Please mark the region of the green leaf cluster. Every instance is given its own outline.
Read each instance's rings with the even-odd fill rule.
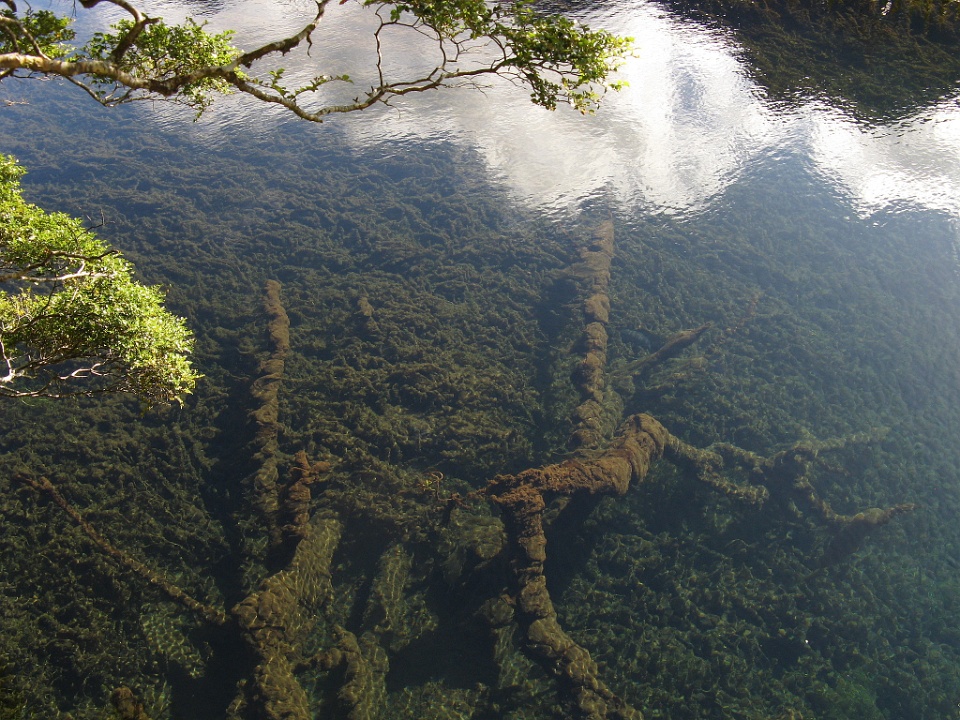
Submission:
[[[20,15],[9,9],[0,10],[0,53],[33,53],[38,50],[47,56],[53,58],[62,58],[72,50],[68,44],[76,36],[71,28],[69,18],[59,16],[48,10],[34,10],[29,8]]]
[[[626,84],[622,81],[608,81],[609,76],[619,67],[632,45],[632,39],[616,36],[606,31],[593,31],[564,16],[542,16],[527,3],[516,3],[514,27],[503,29],[504,36],[508,38],[516,56],[512,63],[532,87],[532,102],[554,110],[559,98],[565,99],[582,112],[593,110],[599,98],[597,87],[619,90]],[[538,72],[545,62],[562,70],[554,80],[549,73]]]
[[[160,82],[197,75],[195,79],[178,86],[178,99],[201,110],[210,104],[209,92],[228,93],[231,87],[224,77],[211,72],[211,68],[230,66],[239,57],[240,51],[232,44],[233,30],[212,34],[205,30],[206,25],[188,17],[182,25],[168,25],[163,20],[152,19],[139,25],[131,20],[123,20],[111,26],[112,33],[95,33],[82,50],[81,56],[110,63],[123,72],[137,78]],[[110,79],[105,81],[112,87],[116,80]]]
[[[24,172],[11,157],[0,156],[0,362],[0,396],[56,396],[120,391],[134,393],[149,404],[179,401],[193,389],[198,378],[188,358],[194,341],[183,320],[163,308],[163,294],[156,288],[143,285],[133,280],[133,266],[77,220],[62,213],[49,213],[23,200],[19,179]]]
[[[330,0],[317,2],[317,15],[297,32],[243,53],[233,45],[233,32],[208,33],[205,24],[188,17],[182,24],[168,25],[162,18],[149,16],[125,0],[107,0],[127,12],[129,17],[112,25],[108,31],[96,33],[78,49],[66,44],[74,38],[67,19],[45,11],[19,13],[13,9],[0,14],[0,78],[18,72],[64,76],[107,106],[139,99],[161,97],[196,108],[198,116],[209,106],[215,94],[241,91],[264,102],[280,104],[302,118],[320,123],[327,115],[361,110],[394,97],[473,80],[483,75],[499,74],[530,88],[533,102],[550,109],[565,101],[583,112],[593,112],[606,89],[618,89],[624,84],[610,79],[630,49],[631,39],[589,29],[562,15],[541,14],[530,0],[495,2],[475,0],[357,0],[362,5],[373,8],[381,20],[377,34],[386,26],[405,26],[438,42],[441,59],[435,68],[422,76],[387,81],[381,72],[380,82],[350,103],[311,108],[316,93],[330,81],[350,82],[348,76],[319,74],[302,87],[285,86],[282,69],[253,67],[266,58],[276,58],[313,41]]]
[[[432,29],[442,39],[457,40],[487,38],[502,48],[504,59],[502,69],[505,74],[515,73],[532,88],[531,98],[534,103],[552,110],[562,101],[568,102],[582,112],[593,112],[603,91],[623,88],[624,82],[609,80],[630,50],[632,38],[616,36],[604,30],[592,30],[565,16],[541,14],[529,0],[521,0],[511,3],[488,3],[483,0],[412,0],[396,3],[386,3],[381,0],[367,0],[365,5],[391,5],[390,20],[397,23],[406,13],[416,18],[416,22]]]

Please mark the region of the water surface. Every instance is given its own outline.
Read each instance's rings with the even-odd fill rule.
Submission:
[[[103,111],[75,92],[46,83],[3,87],[5,98],[29,100],[0,112],[0,137],[28,168],[27,191],[42,205],[109,220],[102,232],[136,262],[145,279],[168,286],[170,305],[195,327],[204,383],[186,409],[142,416],[125,401],[11,404],[2,418],[5,484],[20,473],[47,474],[104,533],[207,602],[230,608],[267,574],[247,492],[258,461],[248,385],[269,352],[260,290],[267,279],[279,279],[292,330],[281,401],[280,470],[299,449],[333,463],[331,486],[316,509],[341,513],[346,530],[333,565],[333,596],[303,652],[329,647],[337,625],[381,647],[388,663],[379,704],[384,718],[550,717],[559,702],[555,683],[507,637],[478,620],[483,604],[509,587],[504,573],[469,571],[471,552],[496,534],[495,512],[481,503],[448,527],[435,517],[430,482],[442,475],[446,492],[469,492],[496,474],[552,462],[565,454],[582,317],[570,269],[594,226],[613,218],[617,245],[611,284],[610,374],[682,329],[713,323],[699,344],[641,384],[615,383],[623,412],[651,412],[679,436],[702,447],[723,441],[766,455],[801,441],[849,439],[826,454],[810,480],[841,513],[913,501],[922,508],[875,533],[858,553],[821,572],[824,530],[782,507],[751,508],[729,502],[662,463],[649,483],[550,534],[548,577],[563,627],[601,663],[603,680],[651,718],[954,718],[960,697],[960,634],[957,630],[960,380],[956,372],[960,142],[956,97],[870,124],[818,96],[772,101],[752,77],[733,34],[680,19],[650,3],[619,2],[582,15],[582,21],[636,37],[637,53],[622,70],[630,89],[607,99],[596,117],[533,108],[522,89],[498,82],[481,92],[454,89],[311,127],[230,97],[198,122],[162,103]],[[27,716],[68,707],[75,717],[98,717],[111,690],[125,683],[149,700],[155,717],[222,717],[246,671],[227,642],[102,558],[57,509],[12,484],[6,487],[3,575],[5,688],[38,688],[25,703]],[[237,29],[239,41],[296,27],[297,3],[163,4],[162,8]],[[353,34],[371,25],[358,8],[334,7],[330,34],[314,43],[311,63],[363,80],[367,47]],[[337,678],[312,668],[299,676],[317,713],[338,717]],[[394,39],[396,71],[423,63],[425,48]],[[391,632],[375,631],[380,611],[392,620]]]

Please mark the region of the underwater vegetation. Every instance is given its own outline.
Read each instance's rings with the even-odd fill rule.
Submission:
[[[189,717],[177,704],[202,697],[210,717],[550,717],[557,709],[587,717],[659,716],[718,717],[736,707],[818,716],[820,706],[846,707],[863,694],[842,673],[871,667],[869,639],[830,603],[837,568],[846,566],[859,543],[830,550],[847,527],[882,524],[899,510],[839,518],[805,481],[824,455],[881,442],[877,434],[832,443],[799,442],[767,458],[721,443],[708,453],[692,447],[647,415],[629,418],[611,445],[607,429],[633,400],[611,390],[606,329],[612,318],[613,224],[608,222],[554,273],[546,294],[569,293],[565,309],[580,327],[553,354],[569,393],[553,392],[575,455],[563,462],[471,482],[440,452],[435,466],[418,465],[423,455],[394,466],[382,442],[354,441],[339,459],[320,443],[335,422],[362,438],[365,424],[349,414],[327,420],[310,446],[325,462],[280,452],[280,438],[291,444],[287,406],[295,406],[289,369],[298,346],[284,287],[271,279],[251,317],[265,329],[239,403],[243,415],[230,426],[233,481],[195,490],[197,507],[217,516],[202,523],[176,522],[152,542],[178,546],[179,573],[149,544],[141,522],[136,541],[126,523],[77,492],[86,486],[59,474],[57,482],[76,496],[70,501],[30,465],[19,467],[21,513],[44,513],[47,539],[42,552],[73,561],[78,553],[100,564],[86,602],[128,618],[126,661],[140,657],[141,671],[101,669],[101,705],[72,706],[71,714],[97,716],[109,695],[119,717]],[[760,302],[749,302],[709,347],[710,325],[667,334],[654,363],[627,361],[616,382],[663,389],[690,381],[676,371],[690,365],[697,348],[714,356],[758,316]],[[755,537],[738,525],[762,502],[772,517],[757,524],[771,538],[782,534],[797,506],[808,508],[793,520],[815,535],[836,520],[838,530],[771,555],[757,550]],[[702,525],[696,529],[636,530],[623,505],[595,504],[604,493],[625,494],[631,482],[647,489],[630,494],[637,516]],[[343,299],[341,311],[360,327],[349,339],[382,331],[390,316],[359,300]],[[87,679],[101,659],[92,642],[83,651],[68,646],[77,678]],[[222,539],[207,543],[220,557],[188,557],[188,535],[203,527]],[[92,516],[150,560],[138,561],[94,529]],[[702,514],[715,503],[691,484],[698,479],[728,506]],[[851,655],[835,655],[837,637],[860,639]],[[626,621],[639,646],[608,635]],[[666,452],[677,470],[651,472],[651,463]],[[412,413],[424,398],[401,394],[393,400]],[[203,582],[196,569],[213,562],[215,587]],[[153,505],[168,521],[185,507]],[[72,691],[53,681],[49,703]],[[73,624],[70,614],[49,629],[60,635]],[[566,552],[586,563],[577,571],[566,566]],[[167,689],[171,681],[173,702],[149,700]],[[534,380],[546,394],[560,380]],[[51,711],[35,694],[34,713]],[[664,494],[675,496],[672,512],[658,497]],[[490,497],[502,511],[496,515],[482,497]],[[701,363],[692,363],[692,378],[703,372]],[[69,458],[60,453],[50,473]],[[105,594],[104,576],[116,590]],[[392,434],[403,439],[404,422]]]
[[[282,125],[284,143],[254,136],[210,147],[179,134],[96,139],[66,162],[23,140],[34,122],[52,139],[71,121],[24,106],[11,141],[30,173],[32,199],[81,215],[103,207],[112,239],[195,327],[203,384],[186,408],[144,414],[123,400],[17,403],[1,414],[0,713],[19,718],[538,718],[569,717],[728,718],[955,717],[960,688],[958,537],[960,396],[954,367],[958,278],[940,219],[890,215],[879,227],[852,217],[842,199],[809,187],[803,172],[773,163],[755,168],[728,190],[725,207],[689,219],[633,215],[600,205],[576,223],[526,217],[480,175],[472,151],[450,146],[349,152]]]

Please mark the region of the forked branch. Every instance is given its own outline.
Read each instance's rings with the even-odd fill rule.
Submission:
[[[84,46],[75,50],[65,43],[74,37],[67,20],[47,11],[7,12],[0,16],[0,76],[54,75],[69,79],[104,105],[114,105],[142,99],[166,98],[203,111],[216,93],[240,92],[267,103],[279,105],[302,119],[320,123],[329,114],[358,111],[400,96],[478,80],[481,76],[500,75],[531,88],[532,101],[551,109],[565,101],[584,112],[593,111],[604,91],[621,85],[609,79],[628,51],[629,41],[602,31],[591,31],[562,16],[543,16],[533,11],[528,0],[493,5],[480,0],[442,0],[438,2],[389,2],[366,0],[359,4],[377,14],[378,24],[373,33],[377,48],[377,82],[349,102],[331,102],[320,92],[329,82],[352,82],[346,75],[319,74],[300,88],[283,84],[284,70],[275,68],[275,60],[302,46],[309,50],[331,0],[318,0],[314,16],[293,34],[243,52],[231,44],[232,32],[212,34],[191,19],[172,27],[124,0],[98,0],[80,3],[87,9],[105,1],[123,10],[130,17],[112,26],[112,32],[96,32]],[[428,38],[437,49],[438,60],[430,71],[405,78],[389,79],[384,71],[381,36],[387,28],[402,29]]]

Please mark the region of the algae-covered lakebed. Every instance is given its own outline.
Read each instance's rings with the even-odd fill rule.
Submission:
[[[529,110],[510,90],[459,91],[402,108],[310,126],[250,111],[232,100],[195,125],[164,107],[100,108],[69,88],[47,83],[3,86],[0,139],[27,169],[25,192],[38,205],[90,217],[147,281],[165,286],[169,304],[195,330],[201,383],[184,407],[147,411],[126,398],[8,402],[0,417],[0,718],[596,718],[911,719],[960,717],[960,373],[959,157],[955,98],[946,95],[898,110],[896,118],[863,118],[818,95],[770,99],[751,73],[730,30],[684,21],[650,5],[625,3],[596,15],[639,40],[630,88],[591,118]],[[206,8],[213,22],[243,5]]]

